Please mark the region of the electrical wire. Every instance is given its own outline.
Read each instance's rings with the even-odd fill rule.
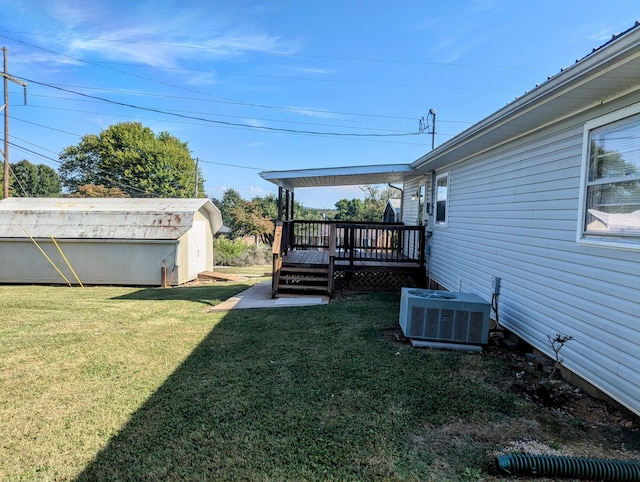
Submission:
[[[335,60],[350,62],[357,62],[380,63],[434,66],[452,67],[505,69],[508,70],[548,70],[548,67],[532,66],[516,66],[500,65],[478,64],[469,64],[450,62],[431,62],[412,60],[353,57],[348,57],[287,53],[269,52],[257,50],[243,49],[236,49],[195,45],[176,44],[164,42],[154,42],[138,40],[135,41],[109,38],[102,41],[109,43],[119,43],[149,45],[188,49],[207,50],[217,52],[244,53],[270,56]],[[100,41],[100,39],[86,37],[54,34],[49,34],[34,32],[14,31],[4,30],[4,32],[15,34],[82,40]],[[21,42],[1,34],[0,34],[3,37]]]
[[[116,101],[67,89],[43,82],[38,81],[21,77],[21,78],[30,83],[43,86],[84,97],[101,101],[107,103],[144,111],[152,112],[188,119],[197,120],[203,122],[216,124],[264,131],[305,134],[323,136],[367,137],[400,137],[420,135],[420,132],[415,132],[392,134],[377,134],[355,133],[325,132],[306,130],[261,126],[256,126],[248,124],[216,120],[201,117],[166,111],[156,108],[140,106],[123,102]]]

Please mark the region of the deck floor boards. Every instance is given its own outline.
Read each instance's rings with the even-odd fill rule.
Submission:
[[[294,250],[289,252],[283,258],[283,264],[288,265],[303,265],[312,266],[316,265],[327,266],[329,263],[329,251],[307,250]],[[409,261],[386,261],[383,256],[377,253],[376,258],[371,259],[367,259],[363,257],[354,259],[353,266],[370,267],[384,267],[413,268],[420,267],[420,263]],[[350,266],[350,260],[347,258],[335,258],[335,266]]]

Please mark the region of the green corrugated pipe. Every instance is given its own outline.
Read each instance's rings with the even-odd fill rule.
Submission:
[[[571,477],[591,480],[614,481],[633,481],[640,482],[640,461],[626,461],[559,456],[543,455],[511,454],[497,457],[497,463],[500,470],[512,475],[543,476]]]

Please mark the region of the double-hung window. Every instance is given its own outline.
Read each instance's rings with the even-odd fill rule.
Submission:
[[[436,203],[435,225],[446,226],[448,217],[448,197],[449,173],[447,172],[436,176]]]
[[[580,234],[581,241],[614,246],[640,247],[640,104],[626,109],[621,112],[608,115],[588,123],[585,128],[585,144],[583,166],[583,177]]]

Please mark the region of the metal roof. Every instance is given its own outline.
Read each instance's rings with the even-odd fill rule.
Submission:
[[[176,240],[193,226],[195,212],[200,211],[209,218],[214,233],[223,225],[219,210],[207,199],[159,198],[24,198],[17,197],[0,200],[0,238],[22,238],[30,236],[37,238],[84,239],[157,240]]]
[[[402,183],[409,177],[415,174],[410,164],[384,164],[386,165],[352,166],[282,171],[268,171],[260,172],[261,177],[279,186],[292,190],[297,188],[376,184],[394,183],[395,182]]]

